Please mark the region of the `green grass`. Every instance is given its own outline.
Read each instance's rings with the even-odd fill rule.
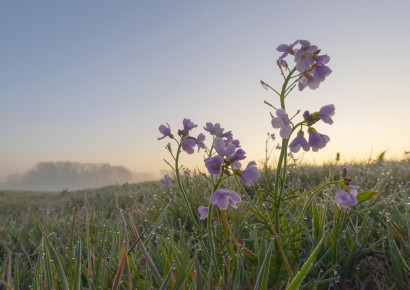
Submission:
[[[288,190],[299,196],[326,179],[340,172],[343,166],[347,166],[354,185],[360,185],[360,191],[378,191],[374,198],[349,209],[341,209],[333,203],[336,188],[323,188],[312,200],[303,216],[299,216],[309,196],[284,202],[281,220],[283,228],[280,252],[275,252],[272,226],[258,218],[250,209],[250,203],[244,196],[238,210],[229,209],[225,216],[217,215],[217,222],[213,222],[215,245],[218,251],[216,268],[210,257],[205,220],[200,230],[196,230],[188,215],[186,206],[174,188],[160,189],[156,183],[141,183],[70,192],[53,193],[0,191],[0,278],[3,289],[29,289],[68,289],[216,289],[270,289],[276,276],[282,289],[288,285],[308,289],[407,289],[410,284],[410,161],[388,161],[365,164],[326,164],[322,166],[304,166],[290,167],[287,182]],[[212,189],[199,174],[182,180],[194,212],[199,205],[207,204]],[[266,180],[272,180],[275,172],[270,169],[267,176],[262,176],[258,183],[245,190],[259,209],[270,208],[260,188]],[[284,254],[287,262],[278,270],[275,266],[275,256]],[[243,196],[240,188],[229,182],[224,187],[231,187]],[[295,275],[298,281],[290,283]]]

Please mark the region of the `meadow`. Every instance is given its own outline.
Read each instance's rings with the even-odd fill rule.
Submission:
[[[272,128],[279,129],[280,138],[268,133],[264,160],[258,165],[253,160],[242,166],[247,155],[239,140],[217,123],[207,122],[203,128],[186,117],[177,131],[167,123],[159,126],[158,142],[167,142],[165,147],[169,154],[165,161],[171,172],[157,183],[126,184],[97,189],[55,193],[15,192],[0,192],[0,277],[2,288],[11,289],[282,289],[410,289],[410,198],[409,194],[410,160],[386,161],[382,152],[376,160],[341,164],[338,155],[335,161],[319,166],[298,163],[294,156],[302,150],[316,152],[326,147],[331,137],[316,131],[318,121],[332,126],[336,108],[334,104],[323,105],[318,111],[287,112],[285,102],[294,88],[315,90],[333,72],[327,65],[331,58],[307,40],[296,40],[292,45],[280,44],[276,50],[282,53],[276,62],[284,81],[278,91],[261,80],[262,87],[278,96],[276,101],[264,101],[269,108]],[[181,164],[181,154],[193,154],[197,149],[204,156],[205,170],[192,172]],[[292,69],[285,58],[296,63]],[[192,132],[202,128],[206,135]],[[279,143],[275,146],[270,144],[277,139]]]
[[[377,191],[372,199],[341,210],[334,202],[336,191],[330,187],[323,188],[309,205],[295,232],[283,232],[280,251],[286,256],[286,266],[282,263],[280,269],[275,268],[276,255],[273,245],[275,241],[269,233],[270,226],[252,214],[250,200],[244,199],[237,210],[231,208],[227,210],[227,219],[220,215],[213,219],[214,238],[217,251],[218,272],[211,262],[206,233],[197,231],[188,215],[188,209],[174,186],[159,187],[158,182],[119,185],[101,188],[56,193],[5,191],[0,192],[0,289],[219,289],[275,289],[285,288],[306,262],[318,243],[322,242],[299,284],[300,289],[407,289],[410,284],[410,197],[409,193],[410,159],[399,161],[373,161],[348,164],[330,163],[319,166],[297,165],[289,166],[288,185],[299,190],[302,203],[286,203],[281,217],[282,223],[292,224],[298,216],[309,196],[300,194],[333,176],[346,167],[355,184],[360,185],[360,191]],[[196,206],[204,203],[212,190],[202,174],[186,172],[181,178],[191,203]],[[259,180],[245,190],[254,203],[265,203],[263,187],[267,180],[273,180],[276,172],[266,165]],[[233,182],[229,187],[238,192],[242,190]],[[230,223],[229,234],[225,223]]]

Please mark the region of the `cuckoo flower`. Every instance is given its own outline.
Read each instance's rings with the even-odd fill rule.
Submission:
[[[309,144],[311,147],[313,152],[317,152],[319,149],[323,149],[330,140],[330,138],[326,135],[318,133],[315,129],[311,128],[308,129],[309,137]]]
[[[293,48],[299,41],[300,40],[296,40],[293,44],[290,45],[282,44],[277,47],[277,51],[284,53],[279,57],[279,59],[283,60],[288,54],[294,54]]]
[[[233,135],[231,131],[229,131],[225,133],[221,136],[225,138],[226,138],[227,143],[231,143],[233,140]]]
[[[163,136],[157,139],[158,140],[165,139],[163,138],[168,137],[173,138],[173,134],[172,136],[171,131],[169,124],[167,123],[166,122],[167,126],[163,125],[164,124],[160,125],[159,130],[161,134],[162,132]]]
[[[335,108],[333,104],[331,104],[329,105],[323,106],[319,111],[320,117],[322,120],[324,122],[328,124],[333,124],[333,120],[331,118],[335,113]]]
[[[188,132],[192,129],[198,126],[195,124],[189,119],[184,118],[183,123],[184,129],[187,133]]]
[[[344,189],[340,189],[337,193],[335,197],[335,203],[340,204],[344,207],[353,206],[357,204],[357,192],[358,186],[349,185],[348,184],[346,192]]]
[[[297,136],[289,145],[290,151],[294,153],[297,153],[300,149],[301,147],[306,152],[310,150],[310,147],[307,141],[304,136],[304,132],[302,130],[300,131],[299,131]]]
[[[230,156],[235,153],[236,147],[233,143],[226,146],[226,145],[225,141],[221,138],[217,138],[214,143],[214,147],[217,153],[222,156]]]
[[[160,181],[159,186],[162,188],[166,186],[171,187],[173,186],[171,179],[168,175],[165,175]]]
[[[212,157],[205,159],[205,165],[207,168],[210,174],[217,175],[222,173],[222,169],[224,161],[225,160],[221,157],[219,156],[215,156],[213,157]]]
[[[182,130],[178,130],[178,135],[182,136],[180,137],[185,137],[189,136],[189,131],[196,127],[197,127],[197,125],[193,123],[190,119],[185,118],[183,119],[183,123],[184,129]]]
[[[200,220],[203,220],[207,218],[208,216],[208,208],[203,206],[199,206],[198,211],[200,215]]]
[[[233,155],[232,155],[230,160],[233,161],[237,161],[245,159],[247,157],[245,156],[246,152],[242,149],[241,148],[237,149]]]
[[[195,153],[194,152],[194,148],[196,144],[195,140],[191,138],[181,141],[181,146],[183,150],[189,154]]]
[[[296,67],[298,71],[302,73],[307,71],[311,69],[311,65],[314,63],[314,59],[312,55],[311,54],[315,53],[318,49],[318,47],[314,45],[311,46],[309,41],[304,40],[300,40],[299,43],[303,46],[299,49],[295,49],[295,55]]]
[[[205,144],[203,142],[205,139],[205,135],[201,133],[200,133],[196,139],[195,141],[198,147],[198,153],[201,148],[204,149],[205,149]]]
[[[220,188],[212,195],[210,200],[211,204],[215,207],[217,207],[221,210],[227,210],[229,203],[233,208],[237,208],[237,203],[241,202],[241,197],[235,192],[231,190],[225,189]]]
[[[240,145],[240,141],[236,139],[234,140],[230,143],[236,146],[236,148],[242,147]]]
[[[309,88],[313,90],[318,88],[320,84],[320,83],[324,81],[326,77],[330,75],[332,71],[329,67],[322,65],[324,66],[320,66],[316,65],[318,66],[314,66],[313,70],[308,73],[307,75],[312,76],[307,78],[308,82],[307,84]]]
[[[219,123],[215,123],[214,126],[211,122],[207,122],[206,125],[206,127],[204,127],[204,130],[208,132],[212,135],[215,135],[219,137],[222,137],[224,129],[220,127],[220,125]]]
[[[250,186],[252,182],[260,178],[260,173],[257,167],[256,166],[256,162],[252,161],[250,162],[249,162],[246,168],[242,171],[241,171],[239,175],[241,180],[246,186]]]
[[[285,110],[279,108],[276,112],[277,117],[273,118],[271,122],[273,128],[280,128],[280,136],[284,139],[288,139],[292,133],[292,129],[290,125],[290,121],[287,114],[286,114]]]

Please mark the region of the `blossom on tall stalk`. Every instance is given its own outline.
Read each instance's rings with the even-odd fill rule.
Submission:
[[[205,135],[201,133],[200,133],[196,139],[195,140],[196,144],[198,147],[198,153],[202,147],[203,150],[204,148],[205,150],[205,145],[204,143],[205,139]]]
[[[304,136],[304,132],[301,130],[300,130],[297,135],[297,136],[289,145],[290,151],[294,153],[295,153],[299,152],[300,148],[304,148],[302,149],[307,152],[308,151],[310,150],[310,146]]]
[[[163,139],[167,137],[173,138],[173,134],[172,136],[171,131],[169,124],[167,123],[166,122],[167,126],[163,125],[164,124],[160,125],[159,130],[162,135],[163,133],[163,136],[158,138],[157,140],[159,140]]]
[[[247,166],[244,170],[239,173],[239,176],[241,180],[246,186],[250,186],[252,183],[252,181],[256,181],[260,177],[260,173],[257,167],[256,166],[256,162],[252,161],[250,162],[249,162]]]
[[[212,124],[214,123],[208,122],[206,123],[206,127],[204,127],[204,130],[208,132],[212,135],[214,135],[218,137],[222,137],[224,129],[220,127],[220,124],[218,123]]]
[[[277,47],[277,51],[282,52],[282,54],[277,61],[280,67],[288,68],[289,64],[283,59],[287,56],[290,55],[294,56],[297,71],[299,71],[301,75],[298,82],[298,87],[300,91],[307,87],[313,90],[319,87],[320,83],[324,81],[326,77],[330,75],[332,71],[326,64],[330,61],[330,57],[326,55],[319,55],[320,49],[315,45],[311,45],[309,41],[305,40],[298,40],[291,45],[282,44]],[[299,43],[300,47],[296,47]]]
[[[324,106],[319,110],[319,115],[321,120],[325,123],[330,124],[330,125],[333,124],[333,120],[331,118],[335,113],[335,106],[332,104]]]
[[[277,129],[280,128],[280,135],[283,139],[287,139],[291,136],[292,130],[288,116],[286,113],[286,111],[282,109],[277,109],[276,112],[277,117],[273,118],[271,121],[272,126]]]
[[[237,203],[241,203],[241,197],[235,192],[231,190],[220,188],[212,195],[210,200],[211,204],[215,207],[217,207],[221,210],[227,210],[229,203],[233,208],[237,208]]]
[[[222,156],[230,156],[234,153],[236,149],[236,145],[232,144],[228,144],[227,147],[225,141],[221,138],[217,138],[214,143],[214,148],[219,155]]]
[[[224,159],[220,156],[214,156],[205,159],[205,165],[207,168],[210,174],[217,175],[221,174],[224,162]]]
[[[194,152],[194,148],[196,144],[195,140],[190,138],[191,139],[188,139],[181,141],[181,145],[183,150],[189,154],[195,153]]]
[[[311,147],[313,152],[317,152],[318,150],[323,149],[330,140],[330,138],[326,135],[318,133],[315,129],[311,127],[311,128],[308,129],[309,137],[309,142],[308,142]]]

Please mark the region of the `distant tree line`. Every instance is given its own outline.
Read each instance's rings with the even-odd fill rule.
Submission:
[[[100,187],[115,184],[132,183],[152,179],[151,175],[131,172],[130,170],[122,166],[112,166],[106,163],[95,164],[64,161],[59,162],[41,162],[37,164],[30,170],[23,174],[13,174],[8,177],[5,186],[8,189],[33,190],[49,190],[54,191],[67,189],[69,190]]]

